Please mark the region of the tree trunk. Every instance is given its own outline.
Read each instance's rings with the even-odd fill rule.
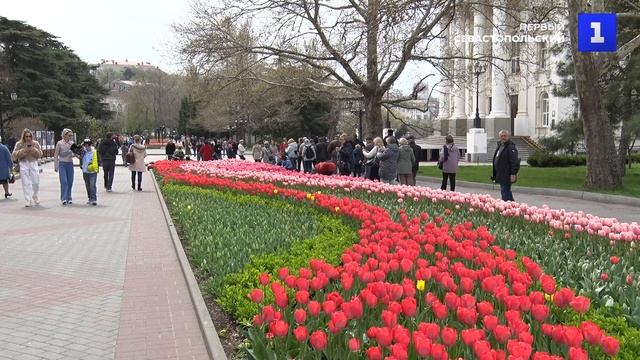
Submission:
[[[621,176],[624,176],[626,172],[626,163],[627,159],[630,160],[627,156],[629,152],[630,137],[629,131],[628,122],[632,114],[632,95],[630,89],[625,87],[623,93],[624,99],[624,103],[622,111],[622,116],[620,138],[618,150],[618,162]]]
[[[376,137],[383,137],[382,116],[381,107],[380,103],[381,99],[381,96],[372,95],[364,94],[364,106],[366,115],[363,119],[363,132],[365,136],[364,138],[369,137],[375,138]]]
[[[569,25],[573,58],[575,66],[575,80],[583,126],[587,151],[587,172],[584,185],[588,188],[611,189],[622,187],[622,178],[618,164],[612,128],[602,102],[601,90],[598,84],[599,71],[594,54],[578,52],[577,45],[577,14],[584,11],[583,4],[585,0],[569,0]]]

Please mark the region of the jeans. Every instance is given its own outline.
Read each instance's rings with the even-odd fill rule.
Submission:
[[[96,182],[97,180],[97,173],[84,173],[83,171],[83,177],[87,193],[88,199],[88,200],[92,202],[96,202],[97,200]]]
[[[304,173],[311,173],[313,170],[313,160],[304,160],[303,165],[304,169]]]
[[[456,173],[448,173],[442,172],[443,178],[441,188],[441,190],[446,190],[447,186],[447,179],[450,179],[450,189],[451,191],[455,191],[455,181]]]
[[[72,201],[72,189],[74,178],[74,167],[73,162],[59,162],[59,169],[58,169],[61,188],[61,201]]]
[[[134,171],[132,171],[131,174],[131,178],[132,188],[135,189],[135,183],[136,173],[138,177],[137,185],[138,189],[141,189],[142,177],[142,172]]]
[[[111,189],[112,187],[114,177],[115,169],[115,160],[104,160],[103,162],[104,180],[104,185],[105,189]]]
[[[509,184],[500,184],[501,196],[502,200],[505,201],[515,201],[511,190],[511,183],[507,183]]]

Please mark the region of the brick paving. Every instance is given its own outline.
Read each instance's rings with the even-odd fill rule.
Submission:
[[[59,201],[59,182],[51,164],[45,164],[41,176],[40,206],[25,209],[19,181],[11,187],[14,200],[0,200],[0,328],[0,360],[79,359],[209,359],[188,291],[150,174],[145,172],[142,193],[130,189],[130,173],[121,166],[117,166],[113,193],[107,193],[102,187],[102,173],[98,178],[98,207],[85,205],[86,197],[81,171],[76,167],[73,193],[74,205],[63,207]]]

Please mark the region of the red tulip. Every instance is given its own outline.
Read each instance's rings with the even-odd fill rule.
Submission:
[[[489,315],[493,314],[494,310],[494,309],[493,305],[489,302],[485,301],[483,301],[479,303],[478,302],[477,307],[478,313],[482,316]]]
[[[614,264],[618,264],[620,262],[620,258],[617,256],[611,256],[610,259],[611,263]]]
[[[497,325],[493,330],[493,335],[497,342],[501,343],[505,343],[510,339],[511,335],[511,331],[507,326],[501,325]]]
[[[415,314],[417,310],[417,303],[415,298],[406,298],[401,301],[402,311],[402,313],[407,317],[413,317]]]
[[[319,330],[312,332],[310,339],[310,343],[312,347],[316,350],[324,350],[327,344],[327,335],[324,331],[320,330]]]
[[[581,348],[578,348],[573,347],[569,348],[569,360],[587,360],[589,359],[587,351]]]
[[[397,322],[397,316],[395,313],[388,310],[383,310],[381,314],[381,318],[384,325],[390,328],[392,328]]]
[[[359,340],[355,338],[351,338],[348,342],[348,347],[351,352],[358,352],[360,349],[361,344]]]
[[[469,326],[474,326],[477,322],[477,317],[478,315],[475,309],[471,309],[460,307],[457,310],[457,316],[458,320],[465,324]]]
[[[331,314],[331,319],[329,323],[329,328],[332,333],[337,333],[341,331],[341,330],[345,328],[348,321],[347,316],[341,311],[337,311]]]
[[[534,304],[532,307],[531,312],[533,318],[537,321],[541,323],[544,322],[549,315],[549,308],[545,305],[538,304]]]
[[[532,349],[531,345],[529,344],[514,340],[510,340],[507,345],[507,349],[510,355],[514,356],[521,359],[529,359],[530,355],[531,355]]]
[[[478,341],[473,344],[473,349],[478,359],[483,359],[488,357],[486,356],[490,356],[487,358],[494,359],[491,355],[491,347],[488,341]]]
[[[553,298],[553,302],[559,307],[563,308],[568,306],[573,300],[575,296],[573,290],[572,290],[568,288],[563,288],[556,292]]]
[[[295,322],[299,324],[303,324],[306,320],[306,311],[303,309],[296,309],[294,312],[294,318]]]
[[[386,327],[382,327],[377,329],[376,336],[376,341],[381,345],[387,347],[391,344],[392,340],[392,333],[390,329]]]
[[[608,281],[609,279],[609,277],[607,273],[603,273],[600,275],[600,279],[604,281]]]
[[[261,303],[264,297],[262,290],[258,289],[253,289],[248,296],[251,301],[255,303]]]
[[[633,286],[633,278],[631,274],[628,274],[626,277],[625,281],[627,285],[631,286],[632,284]]]
[[[288,303],[288,298],[286,292],[283,292],[279,293],[274,293],[275,301],[276,305],[281,309],[283,309],[287,307]]]
[[[585,321],[580,326],[583,336],[586,341],[592,345],[599,345],[603,336],[604,336],[604,332],[595,324],[591,322]]]
[[[309,292],[304,290],[299,290],[301,291],[297,291],[295,295],[296,302],[299,304],[306,305],[309,301],[310,296]]]
[[[570,326],[565,326],[564,329],[563,339],[566,344],[571,347],[581,347],[583,339],[582,331],[576,327]]]
[[[408,353],[407,348],[405,345],[401,344],[394,344],[390,346],[391,351],[391,355],[394,359],[401,360],[408,360]]]
[[[411,340],[411,334],[409,330],[400,325],[398,325],[393,328],[392,333],[394,342],[408,346]]]
[[[432,344],[431,349],[431,354],[432,358],[438,360],[447,359],[447,352],[445,347],[441,344]]]
[[[309,314],[314,317],[318,317],[319,314],[321,309],[321,304],[317,301],[312,300],[312,301],[309,302],[307,306]]]
[[[328,301],[324,301],[322,305],[323,309],[323,310],[327,315],[331,315],[335,310],[336,312],[336,304],[335,302],[331,300],[326,300]]]
[[[269,323],[274,320],[275,315],[275,311],[271,305],[269,305],[262,308],[262,318],[263,322],[268,323]]]
[[[438,304],[434,303],[432,307],[434,314],[437,319],[441,320],[447,317],[447,308],[446,306],[442,304]]]
[[[276,320],[270,324],[270,331],[276,336],[280,337],[284,337],[287,335],[289,326],[288,325],[285,321],[280,320]]]
[[[601,345],[603,352],[608,355],[613,357],[614,356],[618,353],[620,345],[618,341],[618,340],[613,337],[610,336],[606,336],[602,338]]]
[[[590,300],[587,298],[583,296],[576,296],[570,303],[570,305],[576,313],[582,314],[586,313],[589,309],[590,305]]]
[[[378,346],[374,347],[372,347],[368,348],[365,352],[368,360],[382,360],[383,358],[382,349]]]
[[[548,294],[554,294],[555,292],[556,287],[556,283],[553,277],[544,274],[540,276],[540,280],[543,291]]]
[[[496,316],[490,315],[488,315],[483,317],[483,324],[486,329],[490,331],[492,331],[498,324],[498,319]]]
[[[448,327],[444,327],[442,330],[441,336],[443,344],[450,347],[456,344],[457,340],[457,330],[453,328]]]
[[[470,346],[475,342],[484,339],[484,331],[479,329],[464,329],[466,330],[462,330],[461,335],[462,340],[465,345]]]
[[[417,354],[421,357],[425,357],[429,356],[431,352],[432,342],[425,336],[418,332],[419,333],[414,333],[414,337],[413,338],[414,342],[414,346]]]
[[[270,279],[268,274],[267,273],[263,273],[259,275],[259,281],[261,285],[265,286],[269,283]]]

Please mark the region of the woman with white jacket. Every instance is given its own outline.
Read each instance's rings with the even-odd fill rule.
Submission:
[[[16,145],[12,154],[13,160],[19,162],[21,183],[22,184],[26,207],[31,207],[39,204],[38,194],[39,188],[39,169],[38,160],[42,155],[41,147],[37,141],[33,140],[33,133],[28,129],[24,129],[22,133],[21,139]]]
[[[363,153],[365,161],[365,166],[371,167],[370,168],[368,179],[373,181],[377,180],[380,181],[379,172],[379,162],[376,157],[379,152],[382,153],[385,149],[383,139],[377,136],[373,141],[373,148],[369,151],[366,150],[366,148],[363,148]]]

